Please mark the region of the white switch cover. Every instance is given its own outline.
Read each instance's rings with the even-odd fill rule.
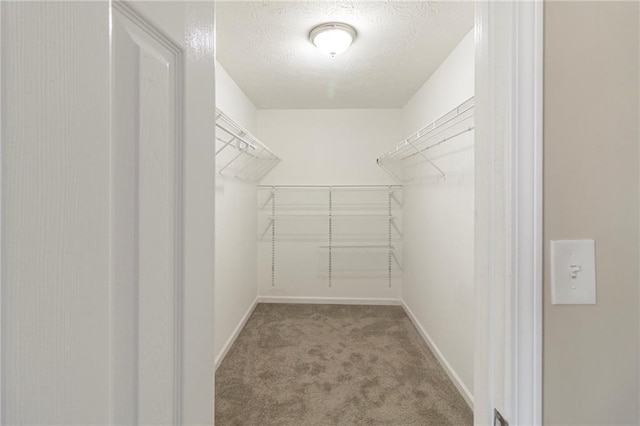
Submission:
[[[551,284],[552,304],[596,304],[595,244],[594,240],[560,240],[551,242]]]

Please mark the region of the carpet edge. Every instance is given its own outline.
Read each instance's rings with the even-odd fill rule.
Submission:
[[[216,357],[214,363],[214,371],[217,371],[218,367],[222,364],[222,362],[237,339],[240,333],[244,328],[247,322],[251,316],[256,307],[259,302],[257,296],[249,307],[232,333],[225,343],[220,352]]]
[[[419,322],[413,312],[405,302],[401,299],[401,305],[416,329],[433,353],[437,360],[444,370],[472,411],[474,408],[474,399],[473,395],[462,381],[451,365],[448,362],[433,340]]]

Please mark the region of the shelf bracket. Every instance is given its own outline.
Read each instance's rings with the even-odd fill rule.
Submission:
[[[261,209],[264,209],[268,203],[272,200],[275,194],[273,191],[271,191],[268,196],[264,203],[262,204]]]
[[[444,172],[431,160],[421,151],[416,148],[414,144],[410,143],[411,148],[427,162],[438,171],[443,179],[447,177],[446,176]]]
[[[397,256],[395,252],[392,252],[392,256],[400,271],[402,271],[402,267]]]
[[[233,135],[232,138],[228,141],[226,141],[220,138],[216,138],[216,139],[224,144],[221,148],[216,151],[215,155],[217,155],[228,146],[233,143],[236,139],[235,135],[234,137]]]
[[[391,195],[392,199],[396,202],[399,207],[402,207],[402,203],[400,201],[396,196],[395,194],[395,190],[394,189],[391,193]]]
[[[263,232],[260,237],[260,240],[262,240],[269,230],[273,226],[274,220],[275,219],[269,219],[269,222],[267,226]]]
[[[385,165],[383,160],[379,159],[377,159],[377,164],[388,174],[395,180],[398,182],[402,182],[402,179],[397,175],[393,172],[391,170],[387,165]]]
[[[399,228],[395,222],[395,218],[391,217],[390,218],[390,222],[393,227],[401,238],[403,238],[403,235]]]

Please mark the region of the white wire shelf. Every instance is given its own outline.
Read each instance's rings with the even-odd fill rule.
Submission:
[[[446,174],[428,155],[428,151],[439,146],[445,142],[456,138],[466,133],[474,130],[474,98],[472,97],[436,120],[423,127],[377,159],[378,165],[397,181],[402,182],[407,180],[403,170],[426,162],[435,170],[440,177],[445,178]]]
[[[350,250],[355,249],[388,250],[388,249],[395,250],[395,246],[386,244],[370,243],[365,243],[360,244],[346,243],[335,243],[330,245],[328,244],[319,244],[319,248],[328,248],[330,247],[334,249],[345,249]]]
[[[369,211],[387,211],[389,193],[391,193],[392,209],[398,209],[402,207],[402,185],[353,185],[349,186],[343,185],[330,186],[326,185],[297,186],[291,185],[258,185],[258,211],[270,211],[272,198],[276,192],[278,196],[277,208],[279,212],[290,212],[323,213],[329,211],[329,192],[332,196],[332,210],[336,215],[340,212],[349,212],[356,211],[360,214]]]
[[[282,220],[316,219],[316,218],[340,220],[341,219],[354,219],[387,220],[396,220],[395,216],[365,213],[359,214],[326,213],[322,214],[281,214],[274,216],[268,216],[269,219]]]
[[[270,219],[259,225],[260,233],[258,237],[259,241],[278,241],[282,242],[293,241],[304,241],[331,242],[359,243],[366,242],[388,247],[389,241],[400,241],[403,237],[400,225],[394,220],[391,224],[391,232],[389,228],[389,219],[364,220],[356,217],[342,220],[328,217],[318,218],[308,217],[282,221]],[[271,232],[275,224],[276,230],[275,234]],[[331,235],[329,235],[329,227],[331,223]]]
[[[219,174],[227,177],[254,182],[258,182],[282,160],[248,131],[234,121],[220,110],[216,108],[215,124],[217,129],[216,136],[216,166]]]
[[[306,243],[313,244],[325,242],[327,241],[326,231],[324,234],[319,233],[315,234],[303,234],[299,233],[288,235],[278,235],[274,241],[271,236],[267,235],[259,239],[259,242],[294,243]],[[369,244],[371,248],[376,248],[383,245],[381,242],[385,236],[365,236],[354,234],[348,234],[333,237],[332,240],[331,246],[335,248],[335,245],[342,241],[352,246],[360,248],[367,248]],[[398,243],[402,241],[402,237],[397,235],[391,238],[391,242]],[[385,249],[388,249],[388,245],[384,245]],[[336,247],[339,249],[345,249],[342,247]]]
[[[302,253],[318,254],[319,258],[319,272],[326,275],[330,288],[334,277],[354,278],[375,277],[387,277],[389,287],[393,277],[400,276],[402,267],[400,249],[402,238],[402,185],[313,185],[307,186],[283,185],[258,185],[258,241],[270,243],[272,260],[272,286],[276,285],[276,266],[280,246],[298,244],[297,249]]]

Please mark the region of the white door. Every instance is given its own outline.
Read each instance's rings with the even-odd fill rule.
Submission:
[[[214,53],[213,3],[152,2],[2,3],[3,252],[2,262],[2,424],[213,424],[213,325]]]

